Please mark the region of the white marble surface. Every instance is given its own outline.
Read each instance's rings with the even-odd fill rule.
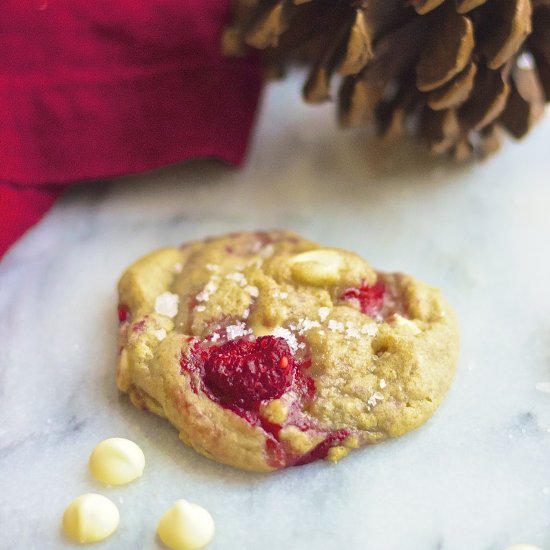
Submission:
[[[526,542],[550,549],[550,394],[536,390],[536,383],[550,381],[550,118],[524,142],[507,146],[502,154],[486,164],[457,170],[434,162],[412,146],[390,151],[371,143],[360,133],[340,133],[334,126],[331,109],[304,107],[298,100],[298,84],[292,81],[270,88],[247,167],[238,172],[211,162],[200,162],[100,185],[83,185],[67,193],[46,218],[11,250],[0,266],[0,549],[44,550],[73,547],[63,538],[58,524],[66,503],[83,492],[96,491],[115,499],[123,519],[118,533],[98,549],[160,549],[153,531],[162,512],[177,498],[188,498],[209,508],[217,522],[215,549],[503,550],[508,544]],[[448,399],[427,426],[401,439],[354,453],[335,467],[321,462],[267,476],[243,473],[208,461],[179,444],[176,432],[163,421],[133,409],[115,387],[115,283],[124,266],[154,247],[232,230],[286,226],[314,239],[356,250],[382,269],[403,269],[443,288],[460,315],[463,340],[460,368]],[[85,465],[93,445],[109,436],[127,436],[142,445],[148,461],[145,477],[127,488],[106,489],[91,480]]]

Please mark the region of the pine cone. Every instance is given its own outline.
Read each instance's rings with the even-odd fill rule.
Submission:
[[[265,50],[267,64],[275,74],[282,74],[285,67],[294,62],[305,63],[311,69],[303,90],[304,99],[312,104],[330,100],[330,79],[336,74],[342,78],[339,95],[339,121],[343,127],[354,127],[374,122],[385,139],[395,139],[411,132],[423,138],[434,154],[450,153],[458,159],[467,158],[475,152],[485,156],[499,149],[504,131],[517,138],[523,137],[543,114],[546,101],[550,101],[550,0],[408,0],[316,0],[236,0],[235,20],[224,36],[224,51],[232,56],[242,54],[248,45]]]

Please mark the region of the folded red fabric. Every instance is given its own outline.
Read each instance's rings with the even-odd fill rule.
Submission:
[[[261,87],[260,69],[256,59],[226,59],[220,53],[221,32],[229,16],[231,0],[31,0],[2,0],[0,6],[0,257],[14,241],[50,207],[62,190],[75,181],[103,178],[142,171],[196,157],[215,157],[237,165],[243,158]]]

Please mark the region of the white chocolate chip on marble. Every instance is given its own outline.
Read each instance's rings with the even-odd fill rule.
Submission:
[[[132,441],[122,438],[110,438],[103,441],[96,446],[90,456],[89,461],[89,467],[90,471],[95,478],[106,485],[121,485],[129,483],[140,477],[143,473],[145,465],[145,457],[140,447]]]
[[[109,537],[115,531],[119,524],[120,518],[118,509],[114,503],[106,497],[98,494],[88,493],[80,496],[73,500],[66,509],[63,516],[62,524],[65,534],[71,539],[82,544],[97,542]]]
[[[316,249],[299,254],[290,258],[291,269],[292,277],[299,282],[306,284],[318,285],[335,284],[340,278],[340,272],[343,262],[342,256],[338,251],[327,249]]]
[[[166,316],[172,318],[176,316],[178,312],[179,304],[179,295],[168,292],[165,292],[156,297],[155,304],[155,310],[158,314]]]
[[[164,513],[159,522],[157,529],[158,536],[167,547],[173,550],[197,550],[203,548],[213,539],[214,533],[214,522],[209,512],[201,506],[194,504],[182,499],[175,502],[173,506]]]

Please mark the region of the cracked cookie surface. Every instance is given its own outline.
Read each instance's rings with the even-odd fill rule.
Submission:
[[[247,470],[269,471],[325,458],[336,461],[353,449],[407,433],[425,422],[439,405],[452,379],[458,358],[458,330],[455,316],[439,291],[403,274],[377,272],[353,252],[323,247],[287,231],[269,231],[232,234],[159,250],[139,260],[126,271],[119,282],[119,355],[116,382],[136,407],[164,416],[179,430],[181,440],[209,458]]]

